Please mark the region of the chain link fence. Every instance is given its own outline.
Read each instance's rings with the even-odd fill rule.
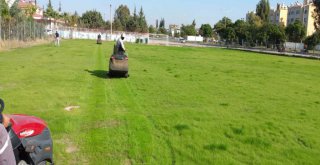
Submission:
[[[30,46],[38,43],[46,41],[48,39],[48,35],[45,30],[45,23],[43,23],[37,22],[33,20],[17,19],[12,19],[0,17],[0,49],[10,49],[14,48]]]

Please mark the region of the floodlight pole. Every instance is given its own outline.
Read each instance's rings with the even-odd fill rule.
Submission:
[[[110,39],[112,42],[112,6],[110,3],[110,24],[111,22],[110,31]]]

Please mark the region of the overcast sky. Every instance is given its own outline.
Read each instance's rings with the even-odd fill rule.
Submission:
[[[119,5],[124,4],[129,6],[131,13],[136,5],[138,11],[142,5],[148,22],[148,24],[155,24],[156,19],[165,18],[167,27],[170,24],[191,24],[193,19],[195,19],[198,26],[205,23],[214,24],[224,16],[226,16],[234,20],[245,18],[246,12],[255,10],[256,5],[260,0],[94,0],[86,1],[74,0],[51,0],[55,9],[58,9],[60,1],[62,5],[62,10],[73,13],[76,11],[81,14],[87,10],[91,10],[94,9],[102,13],[104,18],[109,20],[110,14],[110,2],[112,5],[113,15],[114,11]],[[272,8],[275,8],[277,3],[281,3],[290,4],[295,2],[298,0],[269,0]],[[46,8],[48,0],[37,0],[38,4]]]

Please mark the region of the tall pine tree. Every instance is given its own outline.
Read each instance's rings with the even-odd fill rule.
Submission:
[[[315,7],[314,14],[313,16],[315,19],[314,25],[318,32],[320,29],[320,0],[313,0],[313,3]]]
[[[142,6],[139,13],[139,27],[141,28],[141,32],[145,33],[148,32],[148,28],[146,20]]]
[[[267,22],[269,21],[269,17],[270,7],[269,0],[260,0],[260,1],[257,5],[256,10],[256,14],[260,17],[263,22]]]

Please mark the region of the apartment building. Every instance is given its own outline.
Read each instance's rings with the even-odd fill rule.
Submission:
[[[36,9],[36,10],[32,17],[34,18],[32,19],[39,21],[37,20],[42,20],[44,17],[44,10],[39,7],[36,2],[36,0],[19,0],[18,5],[20,9],[24,10],[28,10],[28,8],[33,7],[37,8]]]
[[[276,9],[271,9],[269,15],[269,21],[274,24],[286,26],[293,23],[297,20],[301,21],[304,25],[306,28],[306,35],[309,36],[313,34],[316,30],[314,26],[315,18],[314,20],[313,14],[315,7],[312,1],[313,0],[304,0],[303,3],[297,2],[294,3],[289,5],[281,4],[277,4],[277,5]],[[246,16],[247,21],[250,14],[250,11]]]
[[[273,9],[270,10],[269,18],[270,22],[275,24],[280,25],[287,26],[288,14],[288,7],[284,4],[277,4],[277,8],[275,10]]]
[[[315,7],[312,2],[312,0],[304,0],[304,3],[296,2],[287,6],[284,4],[277,4],[277,8],[273,10],[274,9],[270,10],[269,18],[270,22],[276,24],[280,25],[281,24],[285,26],[286,26],[293,23],[297,20],[301,21],[304,25],[306,27],[306,31],[307,35],[308,36],[312,35],[315,31],[313,13]]]

